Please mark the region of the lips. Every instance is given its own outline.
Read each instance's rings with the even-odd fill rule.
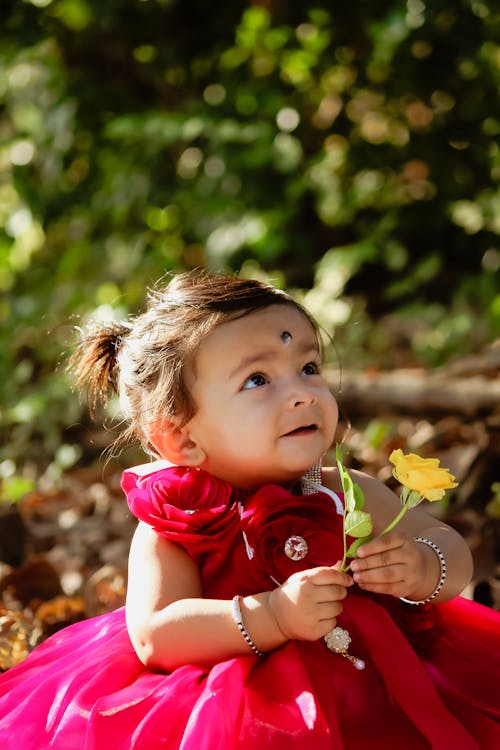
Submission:
[[[295,429],[288,432],[283,435],[284,437],[308,434],[315,432],[318,428],[316,424],[311,424],[307,425],[302,425]]]

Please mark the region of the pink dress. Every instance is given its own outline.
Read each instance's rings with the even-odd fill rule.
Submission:
[[[131,750],[263,750],[387,750],[392,747],[411,750],[493,750],[500,748],[500,614],[459,597],[447,603],[410,607],[393,598],[368,596],[353,587],[348,594],[338,623],[352,635],[351,652],[365,661],[367,667],[359,672],[347,659],[330,651],[322,639],[315,642],[292,641],[260,658],[251,653],[208,666],[187,664],[170,673],[155,672],[142,666],[130,643],[122,609],[67,627],[43,643],[24,661],[0,677],[0,749],[5,750]],[[315,565],[336,563],[340,555],[342,517],[339,498],[326,490],[298,498],[277,485],[267,485],[241,504],[230,486],[205,473],[173,467],[160,470],[152,463],[146,471],[131,470],[124,473],[123,484],[132,512],[160,534],[184,547],[200,567],[205,596],[224,599],[272,588],[296,570]],[[303,539],[308,552],[300,561],[289,558],[283,548],[292,535]]]

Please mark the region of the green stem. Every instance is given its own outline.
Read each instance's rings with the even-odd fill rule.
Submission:
[[[408,509],[408,505],[404,504],[403,505],[400,511],[397,515],[389,524],[378,536],[382,536],[392,530],[401,519],[404,515]]]
[[[344,511],[343,530],[343,556],[341,568],[341,571],[346,572],[344,568],[346,560],[347,552],[346,538],[345,525],[345,513]]]

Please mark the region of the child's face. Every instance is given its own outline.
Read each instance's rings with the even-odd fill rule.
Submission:
[[[296,308],[286,305],[274,305],[221,325],[209,334],[200,347],[196,357],[194,381],[191,388],[198,411],[186,426],[189,435],[202,449],[206,457],[201,467],[216,476],[242,488],[251,488],[266,482],[290,482],[296,480],[322,456],[332,443],[337,423],[338,411],[336,402],[320,372],[321,361],[315,332],[306,317]]]

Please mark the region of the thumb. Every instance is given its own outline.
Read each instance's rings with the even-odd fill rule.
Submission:
[[[351,575],[344,571],[342,571],[342,560],[339,560],[330,568],[342,574],[343,580],[343,585],[349,586],[354,582]]]

